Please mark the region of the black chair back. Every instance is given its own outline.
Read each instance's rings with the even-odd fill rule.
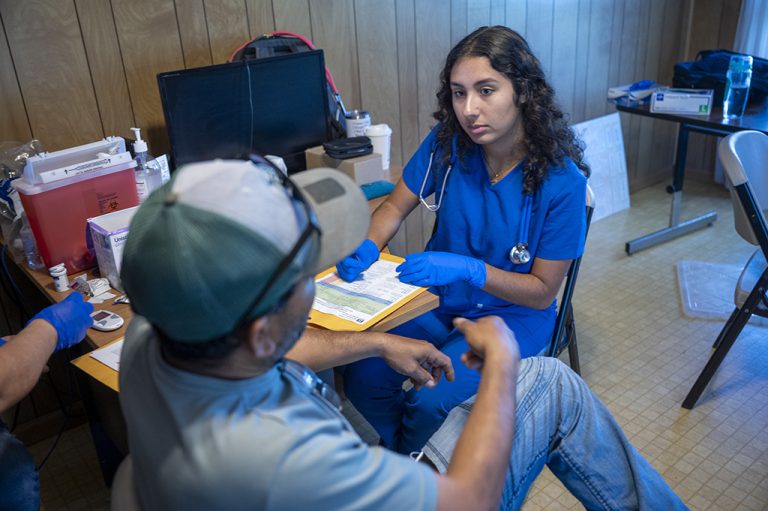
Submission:
[[[581,262],[583,255],[573,260],[566,275],[563,291],[559,301],[558,313],[552,338],[546,354],[552,357],[557,357],[567,347],[569,351],[569,358],[572,369],[578,374],[580,373],[575,327],[573,315],[572,299]],[[585,237],[588,233],[595,206],[595,198],[591,189],[587,184],[586,211],[586,228]]]

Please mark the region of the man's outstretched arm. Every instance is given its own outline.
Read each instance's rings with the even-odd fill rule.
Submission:
[[[339,332],[317,329],[310,327],[292,349],[285,356],[302,363],[317,371],[354,362],[368,357],[381,357],[396,371],[410,378],[416,387],[435,385],[443,375],[452,382],[454,376],[453,369],[450,359],[431,344],[426,342],[389,334],[370,332]]]
[[[438,479],[438,509],[442,511],[472,509],[478,510],[497,509],[507,471],[515,427],[515,391],[520,359],[518,346],[512,333],[499,317],[491,316],[473,322],[459,317],[453,323],[465,335],[471,351],[464,355],[463,360],[468,367],[483,371],[473,409],[455,448],[447,473]]]
[[[54,351],[67,348],[81,341],[92,324],[90,314],[93,310],[93,305],[83,301],[81,293],[72,293],[63,301],[47,307],[38,313],[18,335],[7,338],[7,342],[0,342],[0,397],[0,412],[9,408],[24,397],[36,384],[48,359]]]

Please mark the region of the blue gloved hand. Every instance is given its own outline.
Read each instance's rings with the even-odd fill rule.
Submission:
[[[49,322],[55,329],[58,335],[55,351],[70,347],[78,343],[84,338],[88,328],[92,326],[93,321],[89,314],[93,311],[93,304],[84,301],[82,295],[78,292],[74,292],[61,302],[47,307],[34,316],[30,322],[39,319]]]
[[[465,281],[478,288],[483,287],[486,281],[486,268],[483,261],[470,257],[444,252],[427,251],[406,256],[405,261],[396,268],[399,273],[399,278],[401,282],[425,287],[446,285],[460,281]]]
[[[346,257],[336,265],[337,272],[341,278],[348,282],[351,282],[358,278],[359,275],[379,259],[380,252],[375,243],[371,239],[366,239],[351,255]]]

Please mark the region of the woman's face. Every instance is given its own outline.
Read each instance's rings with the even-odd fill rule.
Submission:
[[[496,150],[507,153],[513,150],[523,139],[522,117],[516,103],[516,95],[511,81],[504,75],[495,70],[486,57],[463,57],[456,62],[451,70],[450,81],[453,108],[459,122],[472,141],[483,146],[485,150]]]

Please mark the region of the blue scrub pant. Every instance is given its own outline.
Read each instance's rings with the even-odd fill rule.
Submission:
[[[480,373],[469,369],[461,362],[461,357],[469,348],[464,336],[452,326],[452,316],[435,311],[431,311],[393,329],[388,333],[430,342],[451,359],[455,373],[455,379],[452,383],[442,378],[434,388],[412,389],[406,392],[401,388],[406,378],[393,370],[380,358],[369,358],[347,365],[344,371],[344,388],[346,396],[378,433],[383,445],[395,451],[406,454],[421,449],[429,438],[441,425],[451,409],[475,394],[479,385]],[[499,314],[518,338],[522,358],[537,355],[548,343],[554,327],[555,313],[554,309],[542,311],[527,311],[523,314]],[[529,327],[532,323],[539,325],[534,331]],[[531,314],[538,316],[535,321],[531,321]]]
[[[6,427],[4,423],[0,420],[0,511],[37,511],[40,507],[40,491],[38,474],[32,458],[24,446]]]

